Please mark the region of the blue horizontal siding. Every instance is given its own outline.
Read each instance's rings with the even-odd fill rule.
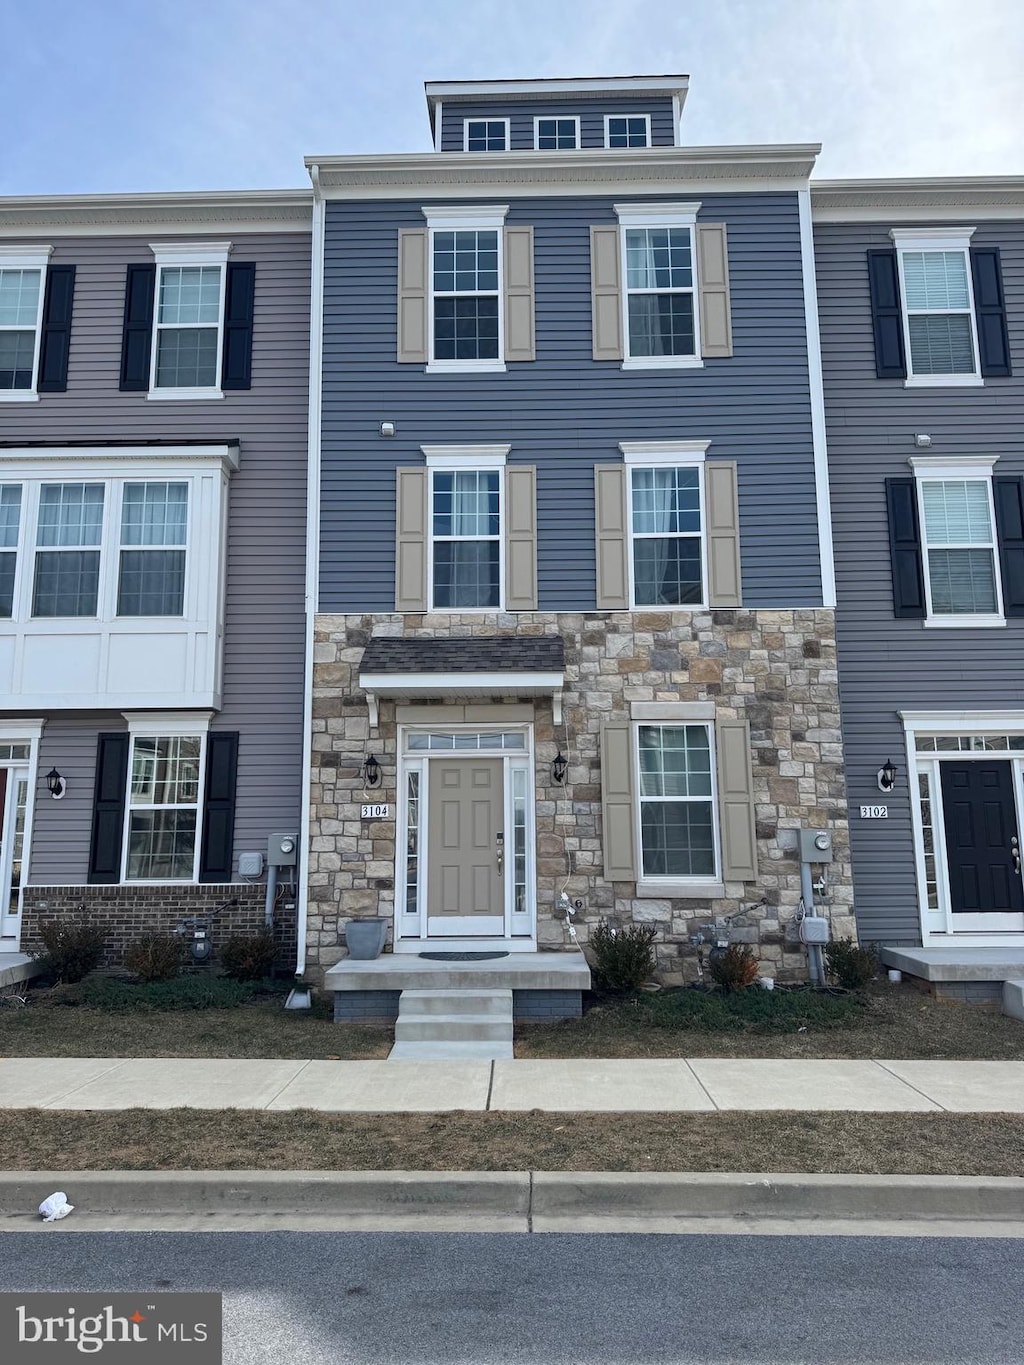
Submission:
[[[471,102],[442,103],[442,152],[455,152],[464,150],[464,120],[480,118],[510,118],[510,150],[526,150],[534,147],[534,117],[580,117],[581,147],[586,148],[604,147],[604,115],[609,114],[649,114],[651,118],[651,142],[653,146],[672,146],[675,142],[673,102],[671,95],[623,98],[603,95],[597,98],[502,101],[498,98]]]

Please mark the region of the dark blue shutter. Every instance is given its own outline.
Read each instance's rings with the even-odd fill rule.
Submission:
[[[871,249],[867,253],[877,378],[906,378],[906,369],[896,251],[892,249]]]
[[[995,477],[993,481],[993,489],[1002,578],[1004,614],[1008,617],[1024,617],[1024,481],[1015,477]]]
[[[37,388],[39,393],[66,392],[74,288],[76,269],[75,265],[50,265],[47,271],[43,313],[39,369]]]
[[[972,247],[970,252],[980,356],[981,374],[987,377],[1010,377],[1011,369],[999,249]]]
[[[232,877],[238,742],[238,732],[211,732],[207,739],[206,779],[199,880],[203,882],[229,882]]]
[[[127,732],[99,734],[88,877],[89,884],[116,883],[120,882],[122,845],[128,771],[129,736]]]
[[[926,614],[922,556],[915,480],[911,478],[887,478],[886,483],[893,591],[894,615],[898,618],[924,618]]]
[[[127,267],[120,382],[121,391],[146,392],[150,385],[150,362],[152,339],[156,264],[134,264]]]
[[[222,373],[222,389],[227,390],[247,390],[251,388],[251,364],[254,304],[255,263],[232,263],[227,266]]]

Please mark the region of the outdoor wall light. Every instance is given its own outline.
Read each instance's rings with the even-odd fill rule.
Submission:
[[[877,771],[877,783],[879,790],[885,793],[889,793],[893,791],[895,785],[897,769],[890,759],[887,759],[886,763]]]
[[[46,776],[46,780],[49,793],[54,800],[58,800],[63,798],[66,792],[67,786],[66,779],[60,774],[56,768],[52,768]]]
[[[552,765],[551,774],[553,783],[560,785],[564,785],[566,781],[568,763],[568,759],[559,751]]]
[[[381,769],[378,760],[371,754],[365,760],[361,769],[361,775],[367,788],[377,788],[381,782]]]

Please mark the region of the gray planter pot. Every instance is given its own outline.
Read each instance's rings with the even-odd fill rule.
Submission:
[[[345,927],[345,938],[350,958],[360,960],[371,960],[379,956],[386,940],[387,920],[380,918],[353,920]]]

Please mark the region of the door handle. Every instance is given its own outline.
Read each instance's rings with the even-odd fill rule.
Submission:
[[[1019,875],[1021,874],[1021,853],[1018,839],[1015,835],[1011,840],[1011,850],[1014,861],[1015,872]]]
[[[503,874],[504,854],[504,834],[499,832],[496,836],[496,847],[497,869],[499,876]]]

